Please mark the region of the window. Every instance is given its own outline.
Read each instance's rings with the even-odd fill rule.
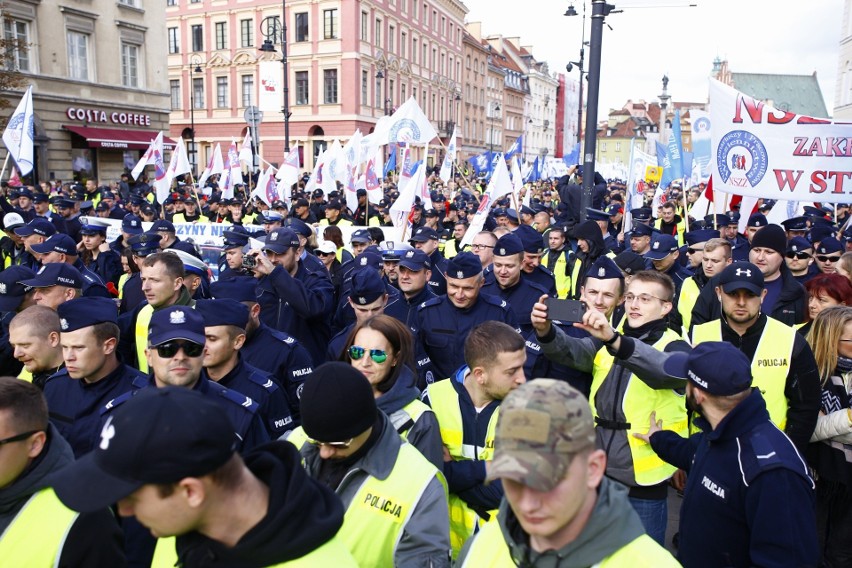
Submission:
[[[438,32],[437,21],[437,11],[433,9],[432,14],[432,19],[431,26],[433,30],[437,33]]]
[[[414,63],[418,62],[417,61],[418,51],[418,41],[415,37],[412,41],[412,58]]]
[[[295,13],[295,41],[300,42],[308,41],[309,37],[309,27],[308,12]]]
[[[361,104],[365,106],[368,101],[368,94],[369,72],[366,70],[362,70],[361,79]]]
[[[446,17],[442,16],[441,19],[441,35],[446,36],[447,34],[447,22]]]
[[[179,28],[175,27],[170,27],[168,30],[169,54],[176,54],[180,52],[179,33]]]
[[[228,108],[228,77],[217,77],[216,81],[217,93],[217,108]]]
[[[381,38],[382,36],[381,32],[382,28],[382,19],[375,19],[374,41],[374,45],[381,46]]]
[[[389,52],[393,53],[395,49],[395,26],[389,26],[388,31],[388,44],[387,48]]]
[[[29,22],[9,18],[4,20],[4,36],[7,41],[16,43],[8,45],[7,52],[9,58],[6,63],[13,69],[20,71],[30,71],[29,38]]]
[[[226,22],[216,22],[215,25],[215,50],[224,50],[226,47]]]
[[[324,77],[324,104],[336,104],[338,101],[338,86],[337,69],[328,69],[323,71]]]
[[[197,52],[203,51],[203,25],[191,25],[192,51]]]
[[[135,0],[118,0],[118,3],[125,6],[136,7],[136,4]]]
[[[328,9],[323,11],[324,33],[324,39],[336,39],[338,35],[337,9]]]
[[[368,32],[368,20],[369,16],[367,12],[361,12],[361,41],[365,42],[369,41]]]
[[[374,108],[383,108],[382,101],[382,80],[377,78],[375,81],[375,87],[374,91],[375,95],[375,101]]]
[[[400,87],[401,91],[400,96],[400,103],[404,103],[407,99],[406,94],[406,85],[401,83]]]
[[[140,86],[139,75],[139,46],[125,43],[121,43],[121,66],[122,84],[126,87],[138,88]]]
[[[308,71],[298,71],[295,73],[296,91],[296,105],[304,105],[309,104],[309,94]]]
[[[241,80],[241,89],[242,107],[247,107],[252,106],[254,99],[254,75],[242,75]]]
[[[177,6],[177,0],[167,0],[167,6]]]
[[[89,62],[88,53],[89,35],[73,31],[67,31],[67,48],[68,56],[69,78],[74,79],[87,81],[90,79],[89,74]]]
[[[241,47],[252,47],[254,43],[253,32],[254,32],[253,23],[253,19],[242,19],[240,21],[241,39],[240,43]]]
[[[406,58],[407,46],[407,35],[405,32],[401,32],[400,43],[400,54],[402,58]]]
[[[199,3],[202,1],[200,0],[190,0],[190,3]]]
[[[170,90],[171,106],[171,110],[179,110],[181,107],[181,103],[180,80],[170,80]]]
[[[388,85],[388,91],[386,95],[386,97],[388,101],[388,105],[391,106],[393,105],[393,95],[395,92],[395,84],[394,80],[389,80]]]
[[[621,150],[621,144],[620,142],[616,142],[615,145],[615,150],[616,152],[620,152]]]
[[[601,142],[600,144],[600,148],[602,152],[606,152],[607,150],[606,146],[606,142]]]
[[[202,78],[194,78],[192,87],[193,91],[193,105],[195,109],[204,109],[204,86]]]

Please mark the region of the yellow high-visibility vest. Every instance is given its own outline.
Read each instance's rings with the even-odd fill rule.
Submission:
[[[145,351],[147,347],[148,330],[154,309],[149,303],[142,307],[138,313],[135,326],[135,336],[136,350],[138,369],[142,372],[148,374],[148,369],[147,359],[145,355]]]
[[[78,513],[64,506],[51,488],[45,488],[31,496],[0,537],[0,561],[5,567],[50,568],[58,566],[63,546],[73,524],[78,517]]]

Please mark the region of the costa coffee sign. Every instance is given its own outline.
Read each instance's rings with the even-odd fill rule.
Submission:
[[[90,109],[74,107],[67,107],[66,114],[69,120],[80,121],[90,123],[97,123],[121,125],[151,126],[151,119],[150,115],[118,111],[110,112],[94,109]]]

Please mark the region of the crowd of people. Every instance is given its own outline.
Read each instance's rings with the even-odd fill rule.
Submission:
[[[852,566],[852,232],[847,205],[805,207],[805,214],[774,225],[766,220],[773,203],[761,200],[754,210],[708,215],[695,206],[705,188],[642,182],[634,196],[623,183],[593,175],[591,206],[583,209],[583,168],[574,165],[564,177],[526,184],[522,194],[495,200],[481,229],[470,229],[488,183],[458,175],[446,185],[430,173],[431,208],[416,200],[401,234],[390,230],[390,207],[400,195],[394,176],[383,181],[384,199],[372,204],[361,189],[353,212],[336,192],[311,191],[307,173],[293,188],[290,202],[247,199],[248,187],[225,199],[213,179],[204,189],[180,182],[162,204],[145,181],[3,187],[0,291],[0,558],[11,566],[626,566]],[[195,243],[177,237],[176,223],[227,223],[217,260],[210,262]],[[682,497],[679,527],[669,527],[668,503],[675,492]],[[578,310],[572,321],[550,315],[559,302]]]

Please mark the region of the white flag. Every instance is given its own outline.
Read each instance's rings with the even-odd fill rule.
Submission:
[[[203,189],[207,180],[211,176],[221,174],[224,170],[224,164],[220,144],[217,143],[208,160],[207,166],[204,170],[198,182],[199,187]]]
[[[411,178],[404,188],[400,190],[400,195],[390,208],[392,220],[395,227],[400,228],[404,227],[408,222],[408,216],[413,205],[415,196],[420,194],[420,188],[426,184],[426,179],[425,172],[426,166],[421,161]]]
[[[29,86],[8,122],[2,136],[3,142],[17,165],[22,176],[29,174],[33,169],[34,151],[33,147],[34,125],[32,95],[32,86]]]
[[[508,170],[502,154],[500,154],[497,159],[487,190],[494,202],[499,199],[504,195],[512,193],[514,188],[510,179]]]
[[[342,151],[347,163],[351,167],[356,167],[362,163],[362,153],[361,142],[363,136],[358,128],[343,147]]]
[[[454,128],[440,171],[439,176],[444,183],[448,183],[450,179],[452,171],[452,165],[456,158],[457,142],[457,127]]]
[[[289,201],[291,192],[291,186],[298,181],[299,175],[299,163],[298,146],[294,146],[285,157],[283,162],[275,177],[279,180],[279,193],[281,198]]]
[[[519,159],[517,156],[513,156],[511,160],[511,171],[513,187],[513,191],[515,195],[516,202],[520,202],[521,198],[520,193],[523,188],[523,180],[520,169],[519,163]],[[533,193],[529,190],[523,195],[523,205],[529,207],[530,205],[530,194]]]
[[[251,145],[251,129],[248,129],[245,136],[241,147],[239,153],[239,160],[245,163],[249,166],[249,170],[253,168],[253,155]]]
[[[415,98],[411,97],[399,107],[389,120],[377,124],[374,133],[377,144],[383,144],[405,142],[427,143],[437,137],[437,133],[417,102]]]
[[[305,192],[309,200],[313,191],[318,187],[320,179],[317,179],[322,175],[321,171],[321,167],[324,160],[324,151],[321,151],[316,157],[313,170],[305,186]]]
[[[162,161],[163,139],[162,132],[159,132],[156,138],[150,142],[149,146],[143,155],[131,171],[131,175],[134,180],[138,179],[139,176],[147,165],[152,164],[156,164],[156,153],[159,149],[160,157]]]
[[[261,172],[257,182],[257,186],[252,192],[252,197],[257,196],[269,206],[271,207],[273,201],[278,199],[278,190],[272,166],[268,166],[266,170]]]

